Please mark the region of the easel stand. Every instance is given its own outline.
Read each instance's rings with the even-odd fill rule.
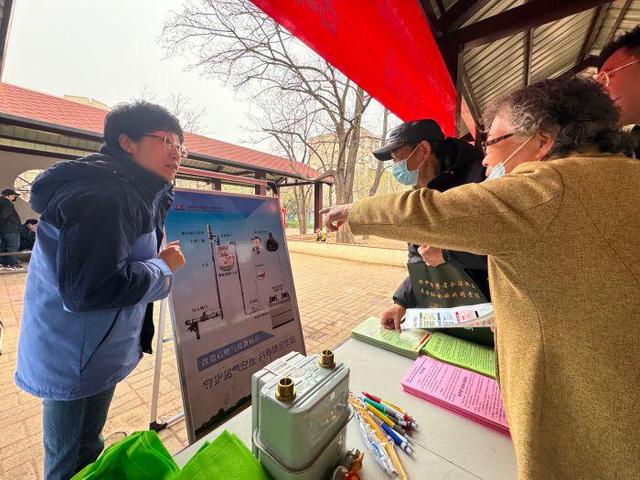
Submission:
[[[150,418],[149,429],[158,432],[179,421],[184,417],[184,411],[170,418],[163,422],[159,422],[157,412],[159,394],[160,374],[162,366],[163,348],[164,344],[170,342],[174,342],[174,336],[164,337],[167,313],[168,299],[161,300],[159,315],[157,336],[156,337],[155,358],[153,378],[151,404],[150,405]],[[266,195],[267,189],[271,189],[275,197],[278,196],[278,186],[273,182],[259,179],[245,178],[232,175],[217,173],[186,167],[179,167],[178,174],[184,177],[206,177],[230,184],[249,185],[255,186],[256,190],[256,195]],[[163,243],[163,248],[167,245]]]
[[[173,342],[173,336],[164,338],[165,324],[168,300],[166,299],[161,301],[159,315],[157,337],[155,351],[155,359],[153,379],[151,403],[150,408],[150,418],[149,429],[158,432],[184,418],[184,411],[168,419],[164,422],[158,422],[157,412],[159,392],[160,374],[162,364],[163,350],[164,343]]]

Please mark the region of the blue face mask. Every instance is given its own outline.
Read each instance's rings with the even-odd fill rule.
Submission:
[[[415,186],[417,183],[419,171],[419,167],[414,170],[408,170],[407,163],[408,160],[418,148],[417,145],[412,152],[404,159],[393,164],[391,170],[394,177],[397,181],[403,185],[408,186]]]
[[[503,161],[495,165],[495,166],[485,180],[486,181],[493,180],[501,177],[505,175],[506,171],[505,165],[523,148],[524,148],[527,144],[534,136],[532,135]]]

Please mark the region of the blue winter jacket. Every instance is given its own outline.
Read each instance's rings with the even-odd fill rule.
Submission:
[[[20,388],[39,397],[58,400],[72,400],[97,394],[113,386],[133,370],[141,358],[143,350],[149,352],[153,333],[152,312],[149,303],[166,297],[170,291],[172,274],[165,262],[157,257],[163,223],[174,196],[171,184],[142,168],[120,150],[105,146],[100,152],[78,160],[60,162],[41,174],[33,184],[30,201],[34,210],[41,214],[37,237],[28,271],[15,381]]]

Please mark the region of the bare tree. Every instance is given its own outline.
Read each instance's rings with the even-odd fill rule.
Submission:
[[[181,93],[173,93],[170,94],[166,101],[163,105],[180,120],[181,125],[184,130],[194,133],[204,134],[208,131],[203,127],[202,120],[206,112],[205,107],[194,105],[190,99]]]
[[[384,161],[379,161],[376,167],[375,177],[372,185],[369,191],[369,196],[375,195],[379,186],[382,175],[384,171]],[[386,143],[387,135],[388,124],[389,110],[386,108],[384,108],[382,130],[380,147]]]
[[[203,134],[207,134],[207,129],[203,127],[202,120],[206,113],[205,107],[195,105],[190,98],[179,92],[173,92],[163,99],[159,99],[156,94],[152,92],[145,86],[139,94],[134,98],[137,100],[142,100],[159,104],[163,106],[170,112],[178,118],[183,129],[192,133]]]
[[[310,155],[314,151],[314,147],[308,144],[308,139],[314,127],[317,114],[308,98],[301,95],[290,95],[278,97],[260,97],[256,103],[259,110],[257,115],[250,117],[260,133],[264,134],[260,140],[270,139],[275,145],[275,150],[283,154],[289,159],[292,170],[300,176],[305,176],[305,172],[300,169],[300,164],[308,164]],[[301,185],[293,188],[293,197],[300,234],[307,234],[307,221],[310,211],[310,205],[312,187]]]
[[[166,21],[163,36],[164,45],[170,53],[182,53],[194,55],[192,67],[199,69],[205,74],[222,78],[236,89],[246,92],[255,103],[268,99],[289,97],[298,100],[303,98],[314,119],[313,127],[307,134],[331,133],[336,138],[337,154],[331,170],[326,170],[334,177],[336,201],[341,204],[353,201],[353,178],[360,139],[360,127],[363,114],[372,99],[365,92],[329,64],[305,47],[248,0],[192,0],[179,12],[172,13]],[[343,231],[339,236],[339,241],[353,241],[352,234]],[[310,150],[309,136],[302,139],[297,132],[293,134]]]

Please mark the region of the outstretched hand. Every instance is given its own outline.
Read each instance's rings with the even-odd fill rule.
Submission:
[[[329,232],[337,232],[343,224],[347,222],[349,214],[353,206],[353,203],[350,204],[338,205],[320,210],[320,214],[325,216],[324,224]]]

